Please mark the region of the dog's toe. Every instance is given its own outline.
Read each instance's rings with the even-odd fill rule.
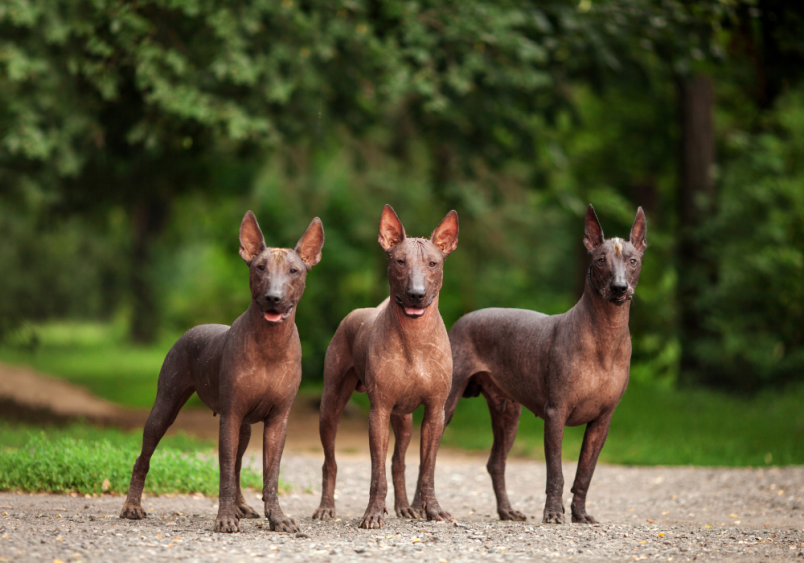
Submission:
[[[239,532],[239,526],[237,518],[228,516],[220,516],[216,519],[214,531],[220,533],[235,533]]]
[[[270,521],[270,527],[271,531],[285,532],[290,533],[295,533],[300,531],[299,527],[298,527],[293,519],[288,517],[284,517],[280,519]]]
[[[592,516],[587,514],[581,514],[577,515],[573,514],[572,519],[572,523],[585,524],[593,524],[597,523],[596,519]]]
[[[328,507],[320,507],[313,513],[312,518],[314,519],[318,519],[322,520],[333,519],[335,518],[335,509]]]
[[[543,519],[543,523],[548,524],[564,524],[564,515],[562,512],[552,511],[545,511]]]
[[[413,507],[407,506],[409,507],[404,507],[396,509],[396,513],[398,517],[403,518],[413,519],[417,519],[421,517],[419,512],[412,508]]]
[[[147,517],[145,510],[140,506],[128,505],[124,505],[123,509],[121,510],[120,517],[121,518],[136,520],[143,519]]]
[[[260,514],[247,504],[242,504],[237,507],[237,514],[238,518],[246,518],[251,519],[260,518]]]
[[[384,527],[384,519],[382,513],[371,513],[367,512],[360,521],[359,527],[363,529],[378,529]]]
[[[527,519],[526,515],[519,511],[512,509],[506,509],[498,511],[498,513],[501,521],[526,521]]]

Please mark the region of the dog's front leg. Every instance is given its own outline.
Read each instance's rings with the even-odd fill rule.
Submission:
[[[371,463],[371,483],[369,504],[358,526],[365,529],[380,528],[384,527],[384,516],[387,512],[385,505],[387,489],[386,467],[385,467],[389,434],[390,409],[382,405],[372,404],[369,415],[369,432]]]
[[[544,442],[547,474],[546,501],[543,516],[543,523],[564,524],[563,489],[564,483],[561,459],[563,437],[566,415],[558,408],[548,404],[545,409],[545,415]]]
[[[420,457],[421,457],[418,489],[421,493],[422,509],[428,520],[453,522],[455,521],[448,512],[442,510],[437,502],[434,490],[434,473],[437,453],[444,428],[444,412],[443,405],[432,406],[426,404],[421,429]]]
[[[392,475],[394,487],[395,507],[395,514],[401,518],[419,518],[419,512],[411,507],[408,501],[405,480],[405,454],[410,442],[412,431],[412,415],[395,415],[391,414],[391,423],[395,437],[395,446],[392,458]]]
[[[587,424],[585,432],[575,479],[572,489],[574,495],[571,505],[572,523],[587,523],[592,524],[596,523],[595,518],[587,514],[585,505],[587,492],[595,469],[598,458],[607,437],[613,411]]]
[[[278,495],[278,485],[281,457],[283,452],[287,430],[288,411],[283,414],[265,420],[263,447],[263,495],[265,516],[269,521],[271,531],[298,532],[299,528],[291,518],[285,516],[279,504]]]
[[[219,500],[219,509],[215,525],[215,532],[235,533],[239,531],[236,500],[238,491],[236,469],[236,459],[242,418],[231,414],[221,414],[219,434],[219,453],[220,475]]]

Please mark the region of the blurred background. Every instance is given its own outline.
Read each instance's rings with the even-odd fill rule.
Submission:
[[[589,262],[582,241],[584,207],[592,202],[607,236],[627,237],[638,205],[647,212],[649,245],[632,309],[632,383],[617,414],[603,459],[621,463],[804,464],[804,64],[804,3],[780,0],[591,0],[416,2],[380,0],[237,2],[182,0],[8,0],[0,7],[0,362],[59,378],[123,407],[149,409],[163,355],[182,332],[201,323],[231,323],[250,303],[247,268],[238,255],[238,226],[246,209],[255,211],[269,246],[293,246],[314,215],[322,218],[327,236],[321,263],[312,271],[296,317],[304,352],[303,396],[318,393],[325,350],[340,320],[353,308],[377,305],[387,295],[386,258],[375,239],[382,204],[393,205],[410,235],[427,236],[451,208],[460,213],[459,249],[447,260],[440,309],[448,328],[463,314],[487,306],[518,307],[559,314],[576,303]],[[464,400],[444,443],[478,450],[490,445],[490,425],[471,424],[486,413],[481,399]],[[526,414],[516,452],[541,456],[540,422]],[[581,433],[570,434],[568,449],[579,446]]]

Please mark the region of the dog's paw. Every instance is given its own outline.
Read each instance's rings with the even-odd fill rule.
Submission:
[[[260,518],[260,514],[251,507],[246,503],[244,503],[237,506],[237,517],[240,519],[246,518],[251,519]]]
[[[219,515],[216,519],[214,531],[220,533],[236,533],[240,531],[239,528],[238,520],[235,516]]]
[[[527,521],[527,516],[521,512],[511,508],[506,509],[502,509],[498,510],[498,514],[501,521]]]
[[[563,509],[551,509],[545,508],[542,522],[546,524],[564,524],[565,522],[564,513]]]
[[[363,529],[378,529],[384,527],[384,513],[387,511],[383,508],[377,509],[368,508],[365,513],[358,526]]]
[[[119,517],[122,518],[135,520],[144,519],[147,517],[146,512],[141,506],[137,505],[131,505],[125,504],[122,509]]]
[[[584,513],[580,514],[572,513],[572,523],[585,524],[593,524],[597,523],[596,519],[592,516]]]
[[[314,519],[318,519],[322,520],[333,519],[335,518],[335,509],[332,507],[320,507],[313,513],[312,518]]]
[[[418,519],[421,517],[421,513],[410,506],[406,506],[404,507],[398,507],[394,509],[398,518]]]
[[[455,519],[447,512],[441,509],[437,502],[427,503],[424,508],[424,512],[426,515],[428,521],[434,521],[455,522]]]
[[[280,532],[295,533],[300,531],[300,529],[296,524],[294,520],[281,513],[275,516],[273,514],[269,518],[270,530]]]

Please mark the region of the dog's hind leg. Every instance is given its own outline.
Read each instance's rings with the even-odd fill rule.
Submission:
[[[522,406],[518,403],[502,398],[496,394],[487,382],[482,391],[487,402],[491,417],[493,436],[493,443],[489,459],[487,463],[487,469],[491,477],[497,503],[498,514],[501,520],[526,521],[526,515],[512,508],[507,494],[505,478],[506,461],[515,439],[518,429]]]
[[[250,440],[251,434],[251,424],[242,423],[240,428],[239,439],[235,469],[237,481],[237,496],[236,505],[238,518],[258,518],[261,516],[254,509],[250,507],[243,494],[241,484],[241,479],[242,459]]]
[[[182,354],[174,348],[169,353],[161,369],[158,383],[156,400],[144,427],[141,453],[134,464],[131,481],[126,500],[120,514],[120,518],[141,519],[147,516],[140,503],[145,481],[150,465],[150,460],[158,444],[165,433],[175,420],[181,408],[195,391],[191,375]]]
[[[613,412],[612,411],[587,424],[582,445],[576,476],[572,489],[574,496],[571,504],[572,522],[593,524],[597,521],[590,515],[586,514],[586,497],[599,455],[607,437]]]
[[[391,414],[391,423],[395,437],[395,446],[392,461],[392,474],[395,496],[395,512],[398,517],[415,519],[420,517],[419,511],[412,508],[408,502],[405,480],[405,454],[410,442],[412,431],[412,414],[402,415]]]
[[[326,519],[335,517],[334,491],[337,472],[337,465],[335,459],[335,439],[342,414],[347,403],[359,382],[355,369],[351,364],[351,354],[348,350],[345,336],[339,329],[334,336],[326,355],[324,373],[324,386],[320,411],[319,429],[321,441],[324,450],[325,460],[322,469],[322,492],[320,504],[311,517],[315,519]]]

